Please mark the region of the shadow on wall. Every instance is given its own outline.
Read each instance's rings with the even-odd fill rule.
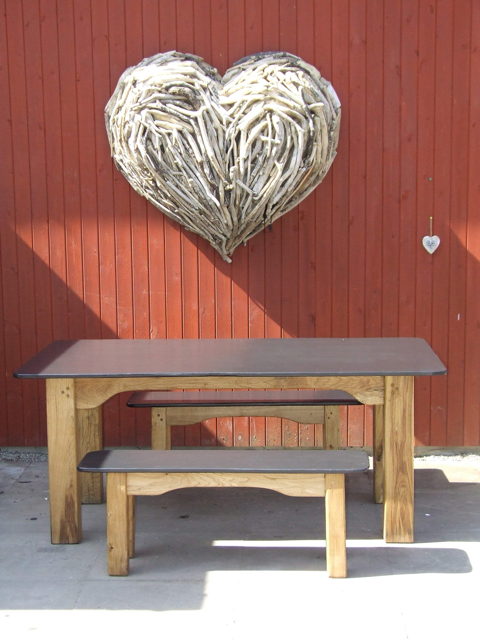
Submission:
[[[97,291],[97,310],[93,310],[67,283],[67,259],[64,252],[58,262],[62,272],[58,274],[33,252],[21,238],[7,228],[2,233],[2,273],[4,350],[2,368],[5,373],[0,383],[1,411],[3,415],[0,421],[0,442],[7,446],[44,446],[46,442],[46,431],[45,384],[40,381],[14,379],[11,373],[25,361],[50,342],[57,339],[106,338],[117,338],[116,332],[100,319],[99,309],[102,303]],[[107,442],[121,443],[120,418],[125,398],[115,398],[105,405],[105,436]],[[148,427],[143,415],[130,415],[131,424],[136,425],[131,436],[146,439]],[[50,258],[52,263],[57,249],[50,247]],[[83,286],[82,279],[75,284]]]

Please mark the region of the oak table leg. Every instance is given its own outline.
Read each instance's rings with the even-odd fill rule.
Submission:
[[[79,433],[79,460],[88,452],[103,449],[102,416],[101,407],[89,409],[77,409],[77,422]],[[102,474],[98,473],[81,474],[80,484],[81,490],[81,502],[87,504],[98,504],[103,502],[103,483]]]
[[[51,524],[51,540],[53,544],[64,543],[79,543],[81,538],[81,524],[80,491],[78,475],[76,468],[78,461],[78,434],[76,425],[75,388],[73,379],[53,378],[46,380],[49,487],[50,514]]]
[[[413,464],[413,412],[414,380],[412,376],[385,376],[384,435],[384,536],[385,542],[394,542],[398,543],[413,542],[414,534],[414,499]]]

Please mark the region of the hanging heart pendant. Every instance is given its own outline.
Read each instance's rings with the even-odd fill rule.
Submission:
[[[428,253],[433,254],[438,248],[440,244],[440,238],[436,235],[428,235],[423,237],[422,244],[425,249]]]

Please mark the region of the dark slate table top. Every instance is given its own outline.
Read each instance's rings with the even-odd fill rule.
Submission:
[[[144,340],[136,339],[106,339],[57,341],[50,344],[13,373],[18,378],[170,377],[205,376],[308,376],[437,375],[446,373],[446,368],[425,340],[416,338],[273,338],[269,339],[165,339]]]

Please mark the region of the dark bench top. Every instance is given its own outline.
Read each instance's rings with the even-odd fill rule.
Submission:
[[[417,338],[268,338],[264,339],[107,339],[54,341],[13,373],[20,378],[144,377],[251,376],[319,376],[434,375],[446,373],[446,368],[425,340]]]
[[[287,406],[298,405],[302,406],[357,405],[362,404],[347,392],[332,390],[261,390],[243,391],[203,391],[197,392],[175,391],[171,392],[165,391],[157,391],[135,392],[129,397],[127,404],[131,407],[186,407],[247,406]]]
[[[343,473],[363,471],[369,468],[368,455],[362,450],[242,450],[221,449],[215,450],[106,450],[89,452],[78,465],[78,471],[105,472],[187,472],[200,473],[205,472],[256,473]]]

